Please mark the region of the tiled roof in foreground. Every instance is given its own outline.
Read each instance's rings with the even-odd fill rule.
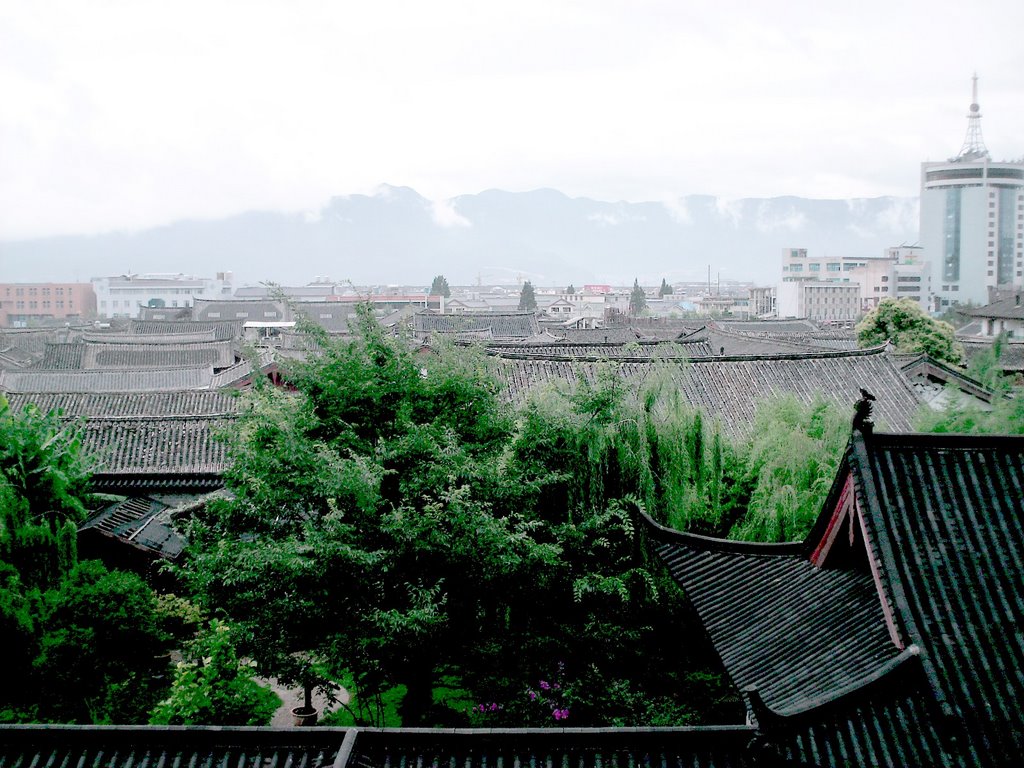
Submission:
[[[648,539],[696,608],[732,678],[747,694],[761,735],[785,754],[813,764],[1018,766],[1024,750],[1024,726],[1020,707],[1024,694],[1024,436],[854,433],[819,520],[803,542],[783,545],[748,544],[701,538],[667,530],[647,520]]]
[[[388,729],[192,727],[56,726],[0,726],[0,767],[19,768],[54,766],[88,766],[92,768],[130,768],[188,766],[192,768],[403,768],[454,766],[461,768],[529,768],[736,768],[761,764],[749,761],[749,746],[755,729],[744,726],[648,729]]]
[[[729,541],[676,532],[659,526],[652,527],[651,544],[702,617],[702,621],[738,689],[754,684],[767,705],[775,709],[797,708],[863,678],[900,652],[890,641],[873,581],[868,572],[817,568],[810,560],[803,544],[765,544]]]
[[[1024,722],[1020,713],[1024,695],[1024,437],[997,436],[876,434],[869,440],[856,440],[847,460],[860,480],[867,513],[864,518],[883,564],[883,575],[905,633],[925,650],[923,660],[933,689],[947,717],[946,730],[954,731],[979,765],[1018,765],[1024,750]]]
[[[638,387],[652,376],[667,374],[691,405],[720,420],[726,432],[738,436],[749,434],[759,402],[789,394],[805,404],[821,398],[849,411],[859,397],[859,388],[866,388],[877,397],[876,410],[878,421],[893,430],[909,430],[920,403],[911,384],[880,347],[869,350],[752,357],[718,357],[681,361],[622,361],[610,364],[543,359],[498,359],[498,374],[506,382],[510,398],[521,400],[534,388],[579,380],[596,381],[600,367],[610,365],[629,385]]]

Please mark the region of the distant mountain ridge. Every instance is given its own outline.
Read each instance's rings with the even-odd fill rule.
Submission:
[[[714,277],[771,284],[778,282],[782,248],[805,247],[814,255],[880,256],[886,247],[917,241],[918,199],[891,197],[845,200],[819,200],[794,197],[729,199],[695,195],[668,202],[607,202],[571,197],[549,188],[520,193],[490,190],[434,203],[408,187],[382,186],[374,195],[337,196],[315,213],[256,211],[210,221],[186,220],[137,232],[0,242],[0,281],[80,280],[129,272],[180,272],[203,275],[230,269],[238,285],[268,280],[284,284],[303,284],[319,276],[365,284],[429,284],[435,274],[445,274],[451,284],[510,283],[520,276],[541,285],[596,283],[629,284],[638,277],[642,284],[706,279],[709,265]]]

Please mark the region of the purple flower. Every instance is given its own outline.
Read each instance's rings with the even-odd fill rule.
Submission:
[[[555,683],[552,687],[554,690],[558,690],[560,689],[560,685],[559,683]]]
[[[485,705],[483,704],[481,704],[477,706],[478,711],[483,712],[485,711]]]
[[[541,680],[540,682],[539,680],[539,685],[542,690],[549,690],[550,686],[548,682],[543,680]]]
[[[494,712],[498,710],[498,705],[495,703],[491,703],[490,707],[490,711]]]
[[[535,691],[530,690],[529,692],[529,696],[531,701],[535,701],[537,697],[537,695]]]

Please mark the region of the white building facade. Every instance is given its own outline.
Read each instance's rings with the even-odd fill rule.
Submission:
[[[191,307],[195,298],[213,299],[231,298],[233,294],[232,272],[219,272],[214,279],[178,274],[162,273],[92,278],[91,282],[96,295],[98,316],[109,318],[137,318],[141,307],[155,307],[178,308]]]

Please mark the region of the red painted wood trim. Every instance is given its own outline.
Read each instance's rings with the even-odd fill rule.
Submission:
[[[822,566],[852,506],[849,502],[853,492],[852,474],[848,473],[842,490],[825,532],[821,540],[810,557],[811,562],[816,566]]]

